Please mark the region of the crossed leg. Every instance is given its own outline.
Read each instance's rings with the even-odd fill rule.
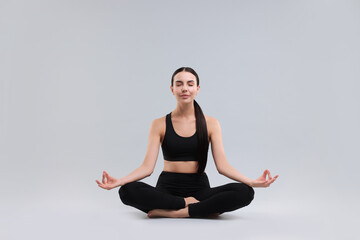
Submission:
[[[178,210],[154,209],[148,212],[148,216],[151,217],[216,217],[225,212],[233,211],[237,209],[241,208],[250,204],[254,197],[254,190],[247,185],[240,183],[231,183],[212,188],[207,188],[194,193],[195,201],[187,205],[183,208]]]
[[[214,214],[221,214],[225,212],[229,212],[246,206],[250,204],[254,197],[254,192],[253,188],[247,185],[242,183],[235,182],[211,188],[207,188],[199,191],[194,194],[194,197],[200,201],[194,204],[189,204],[189,215],[193,217],[199,217],[206,216]]]
[[[190,217],[188,209],[188,206],[191,204],[197,203],[199,202],[196,198],[192,197],[186,197],[188,198],[184,198],[185,202],[185,208],[180,209],[176,210],[158,209],[149,210],[148,215],[149,218],[160,217],[180,218],[183,218]]]
[[[126,184],[120,187],[119,191],[119,195],[122,202],[126,205],[134,207],[146,213],[153,209],[166,209],[175,210],[182,209],[187,207],[186,201],[183,197],[177,196],[171,194],[166,192],[165,190],[154,187],[146,183],[139,181],[135,181]]]

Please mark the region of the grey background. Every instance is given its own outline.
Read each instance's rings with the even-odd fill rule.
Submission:
[[[359,195],[358,185],[360,118],[359,94],[360,64],[360,1],[99,1],[0,1],[0,143],[1,173],[0,239],[105,239],[166,239],[203,238],[242,239],[354,239],[359,235],[356,230]],[[192,66],[199,74],[201,87],[197,100],[205,114],[217,118],[222,128],[224,149],[229,163],[249,178],[257,178],[266,168],[281,177],[268,189],[256,189],[255,199],[250,206],[224,215],[218,220],[194,219],[147,219],[145,214],[121,203],[115,190],[108,191],[98,188],[95,179],[100,179],[102,170],[107,170],[112,176],[121,177],[127,175],[142,163],[146,152],[148,132],[152,120],[163,116],[175,108],[176,100],[170,92],[170,76],[180,66]],[[210,151],[207,171],[212,187],[233,181],[218,174]],[[154,186],[163,166],[161,148],[154,175],[142,180]]]

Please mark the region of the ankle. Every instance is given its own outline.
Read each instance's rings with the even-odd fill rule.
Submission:
[[[185,208],[177,210],[173,212],[173,217],[180,218],[190,217],[189,216],[189,214],[188,207],[185,207]]]

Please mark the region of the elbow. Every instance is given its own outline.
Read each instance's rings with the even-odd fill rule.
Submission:
[[[147,173],[147,177],[151,176],[153,172],[153,169],[150,169]]]
[[[217,167],[217,172],[218,170],[219,174],[226,176],[226,175],[228,171],[231,167],[229,164],[225,164]]]
[[[219,174],[224,175],[224,172],[222,168],[218,167],[217,170]]]
[[[154,170],[154,167],[142,164],[139,168],[140,169],[141,169],[142,174],[146,176],[145,177],[151,176]]]

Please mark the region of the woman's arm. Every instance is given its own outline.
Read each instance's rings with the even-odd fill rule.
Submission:
[[[221,129],[219,122],[214,118],[209,116],[210,122],[209,120],[209,124],[211,131],[211,145],[212,153],[215,163],[217,169],[219,173],[227,177],[236,181],[241,182],[250,186],[255,187],[268,187],[271,183],[275,181],[278,175],[273,178],[271,176],[269,170],[265,170],[264,174],[256,180],[253,180],[245,176],[238,171],[229,164],[226,158],[222,142],[222,138]],[[269,176],[268,180],[265,176]]]
[[[148,140],[148,145],[146,155],[144,160],[140,167],[137,168],[132,172],[126,176],[118,179],[110,176],[107,172],[103,172],[102,182],[96,180],[97,184],[101,187],[109,190],[116,187],[124,185],[127,183],[135,181],[140,180],[151,175],[155,167],[158,156],[160,145],[160,136],[161,124],[160,119],[155,119],[152,123],[150,128]]]

